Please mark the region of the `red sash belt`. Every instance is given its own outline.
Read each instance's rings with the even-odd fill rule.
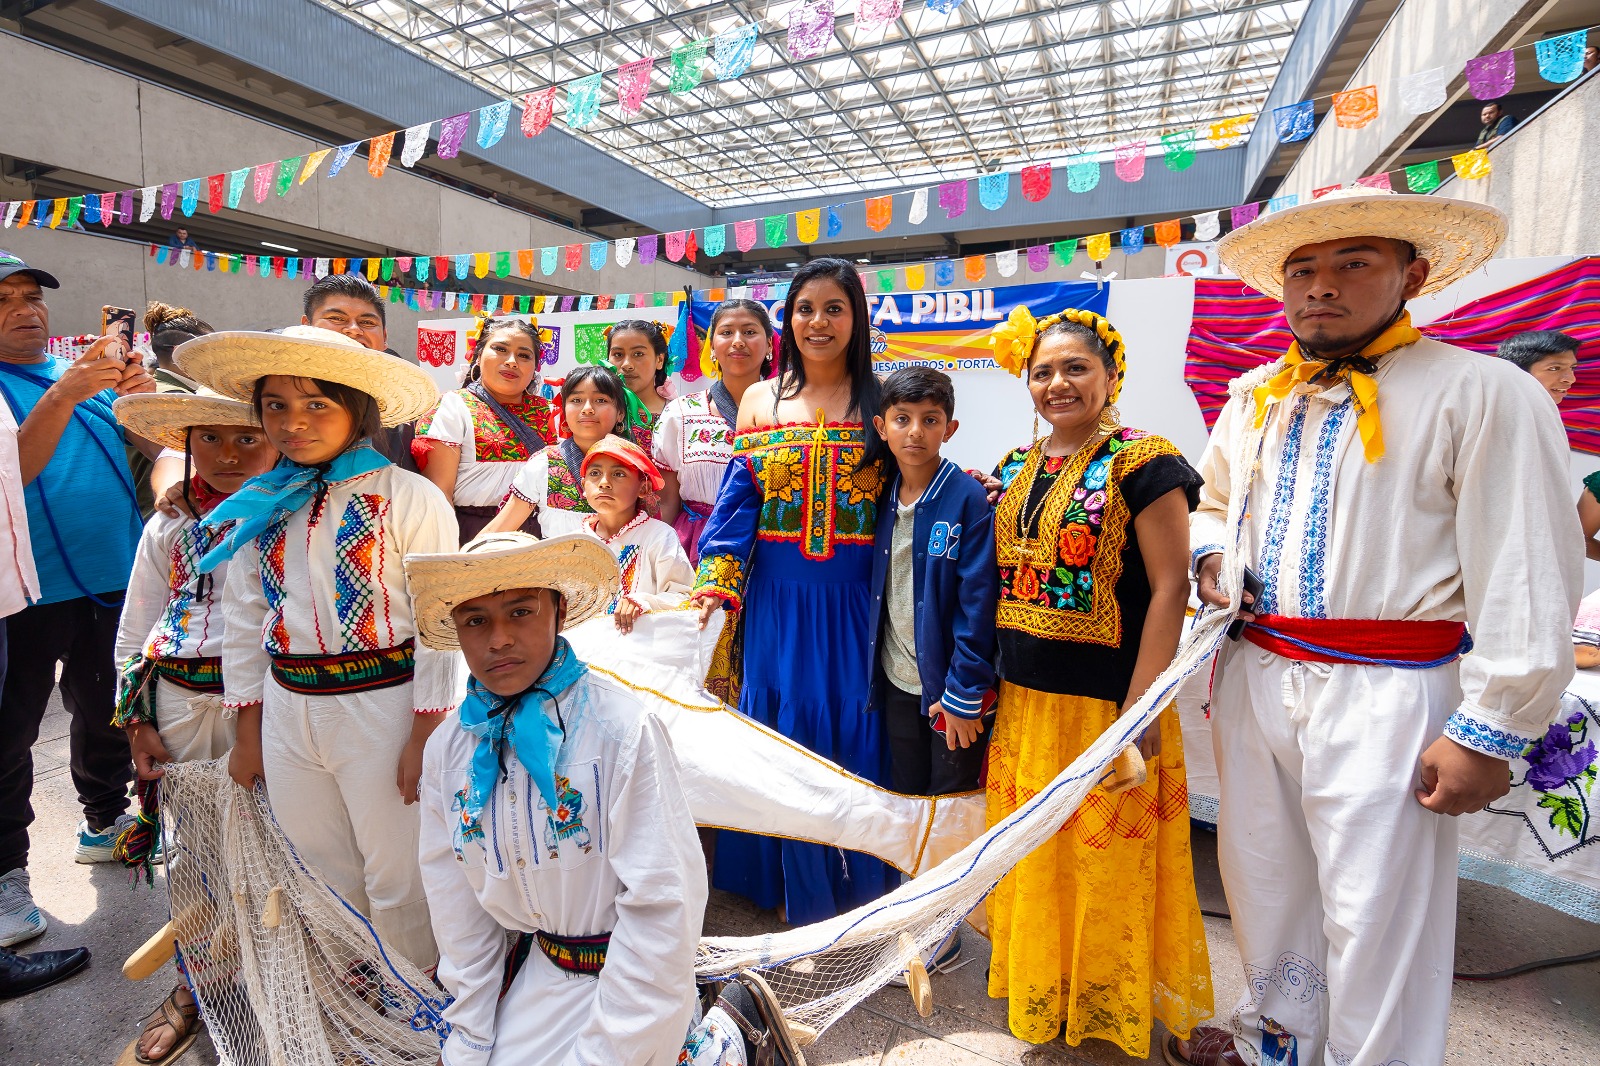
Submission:
[[[1448,664],[1472,649],[1472,641],[1464,623],[1448,621],[1426,621],[1294,618],[1274,615],[1260,615],[1244,629],[1243,636],[1258,647],[1297,661],[1387,666],[1405,669],[1428,669]]]

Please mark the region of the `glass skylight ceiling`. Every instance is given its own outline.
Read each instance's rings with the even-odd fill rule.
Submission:
[[[432,61],[508,98],[604,70],[601,116],[583,130],[568,130],[708,204],[720,206],[812,195],[842,195],[963,178],[1147,140],[1154,151],[1161,135],[1256,111],[1266,96],[1309,0],[966,0],[949,15],[908,0],[899,19],[865,32],[853,20],[858,0],[834,0],[835,34],[820,57],[795,62],[785,47],[789,14],[802,0],[319,0]],[[761,28],[753,63],[743,78],[718,82],[708,60],[701,85],[687,96],[670,95],[671,49],[755,21]],[[658,56],[650,95],[638,115],[620,116],[615,68],[647,55]],[[555,125],[562,129],[563,91],[558,92]]]

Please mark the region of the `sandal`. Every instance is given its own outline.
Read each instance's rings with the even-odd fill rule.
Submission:
[[[179,992],[188,992],[187,986],[179,985],[174,988],[158,1007],[145,1021],[140,1035],[127,1046],[117,1061],[116,1066],[158,1066],[174,1061],[191,1047],[197,1038],[200,1025],[200,1010],[191,992],[189,1004],[185,1005],[178,1001]],[[139,1050],[140,1045],[153,1030],[161,1026],[169,1027],[175,1035],[174,1044],[159,1058],[148,1058]]]

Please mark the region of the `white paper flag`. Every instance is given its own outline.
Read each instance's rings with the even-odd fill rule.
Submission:
[[[329,276],[330,261],[326,258],[316,258],[314,265],[314,272],[317,278],[323,278]]]
[[[402,165],[408,168],[412,167],[421,157],[427,146],[432,125],[432,121],[406,128],[401,158]]]
[[[5,205],[3,228],[10,228],[20,208],[20,201],[12,201]]]
[[[998,272],[1003,277],[1007,278],[1012,277],[1018,270],[1018,252],[1014,249],[995,253],[995,259]]]
[[[1203,242],[1214,240],[1220,232],[1219,211],[1214,211],[1193,216],[1195,223],[1194,240]]]
[[[913,225],[920,225],[926,220],[928,209],[928,190],[926,188],[916,190],[913,195],[913,199],[908,218],[909,223]]]
[[[155,213],[157,199],[157,188],[153,186],[141,189],[140,223],[148,223]]]
[[[614,249],[616,264],[621,267],[626,267],[632,260],[636,242],[635,238],[622,238],[614,241]]]
[[[1424,114],[1434,112],[1446,103],[1447,70],[1443,67],[1436,67],[1405,76],[1401,79],[1399,87],[1400,106],[1410,114]]]

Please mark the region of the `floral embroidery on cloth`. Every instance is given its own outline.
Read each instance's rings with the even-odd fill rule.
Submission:
[[[1115,595],[1131,515],[1118,483],[1157,455],[1177,454],[1171,443],[1138,430],[1121,429],[1088,456],[1044,457],[1042,443],[1010,453],[995,469],[1004,493],[998,506],[995,524],[1002,587],[995,624],[1041,637],[1116,646],[1121,638],[1121,611]],[[1018,534],[1024,508],[1038,508],[1025,537]]]
[[[738,610],[742,603],[742,595],[745,582],[745,567],[743,561],[731,554],[703,555],[698,566],[695,584],[695,592],[709,592],[719,596],[726,601],[730,610]]]
[[[548,457],[547,491],[546,506],[558,510],[588,514],[595,513],[584,498],[578,473],[568,467],[559,448],[550,448],[545,453]]]
[[[1518,757],[1511,759],[1511,792],[1486,806],[1486,813],[1523,819],[1547,858],[1554,862],[1600,838],[1600,828],[1594,816],[1596,783],[1600,773],[1600,752],[1596,740],[1600,735],[1600,716],[1593,705],[1570,692],[1565,695],[1556,721]]]
[[[733,431],[710,403],[706,394],[702,393],[686,397],[681,446],[683,463],[709,462],[724,466],[733,455]]]
[[[557,805],[553,812],[547,808],[547,819],[544,834],[544,843],[549,858],[556,859],[559,855],[559,844],[569,840],[586,854],[592,850],[591,834],[582,819],[585,803],[582,793],[571,785],[569,778],[558,774],[555,778]],[[541,798],[540,807],[545,806]]]
[[[862,428],[832,423],[811,425],[795,424],[744,433],[735,438],[735,459],[746,462],[755,481],[762,486],[763,503],[758,536],[768,541],[796,541],[806,559],[823,560],[833,558],[835,543],[872,544],[875,533],[876,503],[885,482],[880,463],[863,464],[866,437]]]
[[[501,422],[492,409],[470,390],[460,389],[455,392],[469,413],[472,421],[475,460],[479,462],[525,462],[531,454],[512,429]],[[535,396],[525,402],[504,405],[510,413],[521,419],[547,440],[556,440],[553,424],[554,408],[550,401],[541,396]],[[416,425],[416,436],[422,439],[430,435],[436,407]]]

